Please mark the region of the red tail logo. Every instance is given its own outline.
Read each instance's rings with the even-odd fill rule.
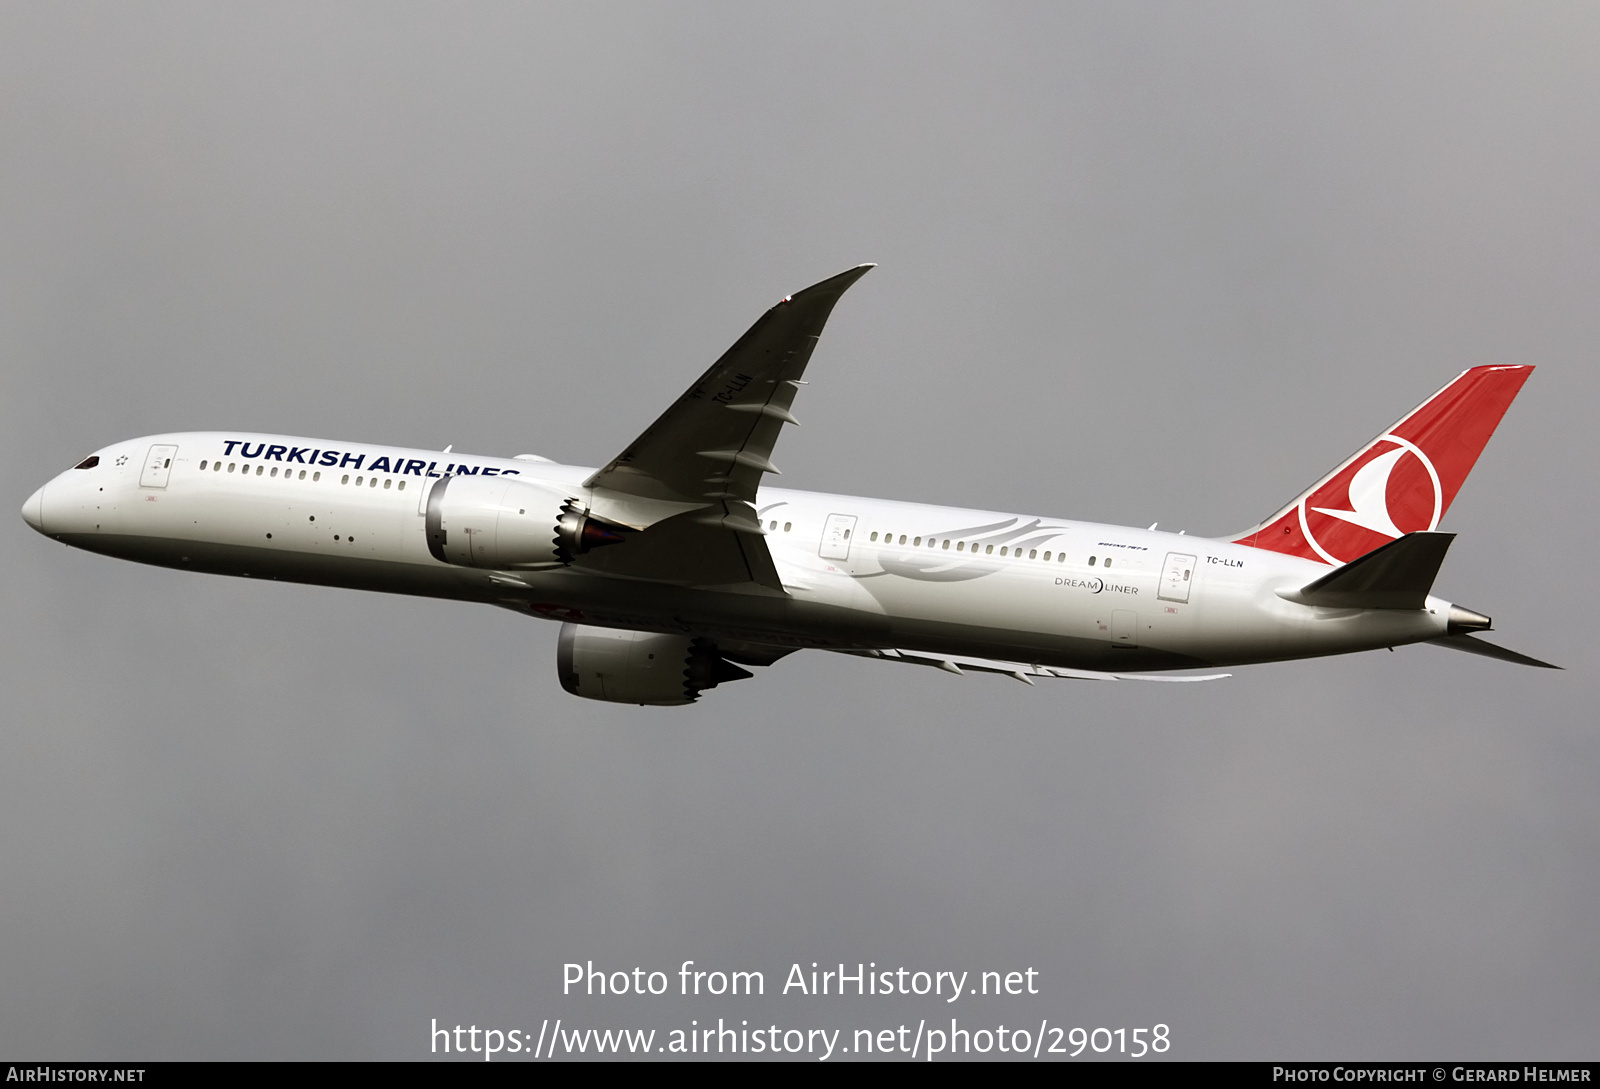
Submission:
[[[1436,528],[1508,407],[1534,368],[1523,366],[1470,368],[1269,520],[1233,540],[1238,543],[1337,564],[1347,563],[1405,534]]]

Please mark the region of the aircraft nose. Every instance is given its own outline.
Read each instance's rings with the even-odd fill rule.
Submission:
[[[45,489],[43,485],[31,495],[22,506],[22,515],[25,521],[35,530],[44,533],[43,500]]]

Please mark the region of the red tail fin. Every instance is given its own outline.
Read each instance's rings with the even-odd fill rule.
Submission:
[[[1271,519],[1232,540],[1237,543],[1335,564],[1347,563],[1407,533],[1436,528],[1510,404],[1534,368],[1526,366],[1486,366],[1469,369],[1334,470]]]

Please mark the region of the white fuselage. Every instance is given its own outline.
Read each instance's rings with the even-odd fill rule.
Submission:
[[[30,498],[24,514],[44,534],[88,550],[173,568],[492,603],[551,619],[658,632],[687,632],[754,644],[841,649],[903,648],[1086,669],[1131,671],[1239,664],[1371,649],[1443,636],[1450,604],[1432,597],[1421,610],[1330,609],[1300,605],[1278,596],[1330,571],[1322,564],[1217,540],[1074,521],[763,487],[756,508],[786,594],[767,595],[608,576],[569,565],[493,572],[443,563],[430,554],[424,531],[425,491],[445,474],[508,475],[559,486],[581,500],[590,469],[534,460],[481,457],[279,436],[212,432],[148,436],[103,448],[95,468],[64,471]]]

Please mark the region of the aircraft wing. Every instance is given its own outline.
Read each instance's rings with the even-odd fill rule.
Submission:
[[[591,492],[591,511],[603,520],[633,530],[620,545],[583,557],[579,566],[613,574],[702,586],[782,589],[753,506],[763,474],[779,472],[770,459],[783,424],[798,422],[789,411],[810,357],[834,305],[848,287],[875,266],[865,263],[789,296],[769,310],[639,437],[584,483]]]
[[[738,341],[625,450],[586,481],[586,486],[636,497],[702,507],[721,500],[753,504],[763,473],[777,472],[770,459],[783,424],[796,422],[789,411],[809,358],[834,305],[848,287],[875,266],[864,263],[784,299],[762,316]]]
[[[940,655],[908,650],[886,648],[869,650],[844,650],[838,652],[882,660],[936,667],[959,675],[970,671],[1002,674],[1031,685],[1035,677],[1107,681],[1128,680],[1166,682],[1201,682],[1228,678],[1232,674],[1166,675],[1146,673],[1121,673],[1077,669],[986,659],[960,655]]]

